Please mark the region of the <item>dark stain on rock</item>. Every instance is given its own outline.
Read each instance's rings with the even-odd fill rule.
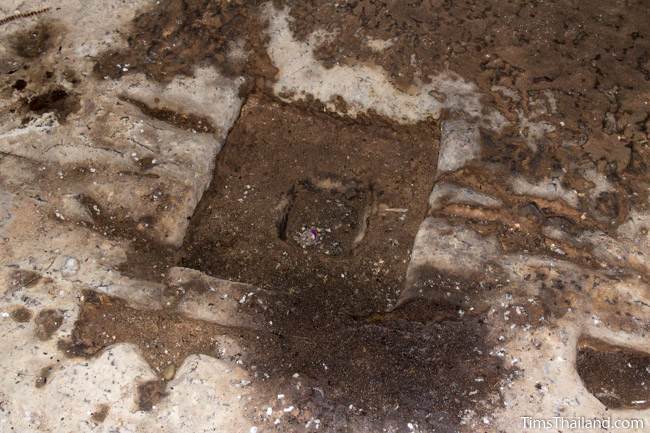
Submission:
[[[35,326],[35,334],[40,340],[44,341],[50,339],[63,323],[64,316],[62,310],[50,309],[46,309],[40,311],[34,320]]]
[[[625,347],[617,346],[584,335],[578,340],[576,367],[585,387],[603,404],[609,409],[646,409],[650,407],[650,353],[633,350]]]
[[[10,36],[10,45],[14,52],[21,57],[28,59],[33,59],[38,57],[53,48],[58,30],[52,21],[41,21],[31,28],[20,30]]]
[[[68,65],[68,59],[60,59],[60,46],[62,27],[57,21],[42,21],[32,28],[21,30],[8,37],[9,45],[16,54],[11,60],[2,63],[10,63],[16,66],[6,75],[0,77],[0,90],[1,96],[13,99],[11,93],[18,93],[21,98],[10,106],[10,111],[20,116],[22,125],[26,125],[34,119],[35,114],[54,113],[60,123],[64,123],[68,116],[80,109],[80,99],[79,94],[71,89],[80,83],[80,79]]]
[[[15,90],[20,91],[24,90],[27,86],[28,82],[22,79],[17,79],[12,86]]]
[[[16,270],[12,271],[9,277],[9,287],[6,294],[12,294],[18,291],[23,289],[32,287],[36,285],[41,280],[42,276],[38,273],[33,271],[21,269]]]
[[[48,112],[53,112],[57,117],[61,121],[65,120],[70,114],[80,110],[79,96],[69,92],[62,87],[55,87],[37,95],[24,100],[25,104],[30,111],[38,114],[42,114]]]
[[[155,158],[154,158],[150,156],[145,156],[147,157],[139,158],[136,162],[137,166],[143,171],[145,172],[152,169],[153,168],[157,165],[156,162]]]
[[[163,398],[168,394],[165,392],[166,382],[159,380],[152,380],[143,383],[138,386],[137,393],[137,401],[138,409],[142,411],[151,411],[160,401]]]
[[[104,422],[110,410],[110,406],[106,404],[101,404],[97,406],[97,408],[91,413],[91,418],[95,423],[99,424]]]
[[[278,340],[266,339],[254,344],[246,364],[256,365],[256,370],[269,374],[274,379],[258,385],[273,393],[286,392],[297,405],[322,421],[324,427],[335,430],[361,419],[378,429],[392,419],[415,420],[423,427],[435,428],[438,422],[452,426],[459,422],[458,415],[495,392],[499,383],[507,374],[498,358],[489,355],[488,330],[482,315],[466,315],[461,318],[454,307],[417,301],[387,313],[374,313],[363,318],[353,317],[358,301],[364,309],[361,298],[363,292],[353,295],[356,286],[336,282],[325,285],[312,284],[307,275],[302,274],[288,280],[286,286],[277,289],[300,288],[286,303],[277,302],[267,317],[273,322],[272,331],[279,336]],[[290,379],[295,372],[300,374],[302,389],[296,391]]]
[[[35,382],[35,386],[36,388],[40,388],[46,385],[51,374],[53,370],[53,366],[49,366],[47,367],[43,367],[39,372],[39,373],[36,378]]]
[[[32,312],[28,309],[22,306],[16,308],[10,313],[10,317],[15,321],[21,323],[25,323],[30,321],[32,316]]]
[[[153,118],[167,123],[175,127],[186,130],[194,131],[202,133],[215,133],[216,130],[208,118],[190,113],[182,113],[168,109],[169,108],[151,106],[144,102],[130,97],[123,96],[120,99],[133,105],[139,109],[144,114]]]
[[[123,211],[111,211],[89,195],[81,194],[78,200],[84,205],[92,217],[92,223],[85,222],[79,223],[108,238],[126,240],[131,241],[131,246],[127,252],[127,260],[117,268],[127,276],[155,281],[160,281],[174,261],[174,255],[175,249],[157,241],[148,233],[157,222],[153,216],[145,216],[139,219],[135,220]],[[160,206],[165,206],[167,202],[161,193]]]

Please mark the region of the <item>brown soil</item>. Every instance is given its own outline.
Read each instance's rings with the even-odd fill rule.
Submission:
[[[42,114],[48,112],[54,112],[59,120],[63,120],[71,113],[78,111],[80,107],[79,98],[60,87],[55,87],[45,92],[23,100],[29,111],[38,114]]]
[[[21,323],[29,322],[31,320],[32,314],[31,310],[28,309],[24,307],[19,307],[15,309],[10,313],[11,318],[15,321]]]
[[[46,309],[40,311],[34,320],[35,326],[35,334],[39,339],[44,341],[49,339],[56,332],[63,322],[63,312],[59,310]]]
[[[91,417],[91,418],[94,422],[98,424],[104,422],[104,421],[108,415],[110,408],[107,404],[102,404],[98,406],[96,410],[92,412]]]
[[[520,84],[539,88],[568,84],[578,88],[593,84],[592,74],[597,73],[607,80],[648,79],[647,58],[647,4],[642,0],[626,2],[592,2],[588,5],[576,1],[560,0],[542,3],[517,0],[503,3],[497,0],[485,2],[436,0],[404,3],[381,0],[356,0],[337,4],[325,0],[289,1],[294,21],[292,26],[298,37],[306,38],[316,28],[338,33],[335,39],[319,50],[319,57],[325,63],[369,61],[382,65],[396,80],[409,84],[419,75],[424,78],[448,67],[464,76],[470,74],[480,76],[495,59],[512,60],[503,66],[516,70]],[[391,40],[393,44],[380,53],[373,52],[367,44],[368,39]],[[509,82],[507,74],[500,73],[496,79]],[[602,83],[609,87],[618,83]]]
[[[182,129],[205,133],[214,133],[215,129],[207,118],[189,113],[179,113],[164,107],[151,106],[141,101],[123,96],[122,100],[136,106],[144,114],[156,119],[169,123],[174,126]]]
[[[139,385],[136,402],[140,410],[149,411],[167,394],[165,390],[168,382],[174,377],[176,369],[181,366],[186,357],[193,354],[204,354],[220,359],[223,340],[219,338],[227,334],[248,341],[256,341],[252,331],[244,328],[226,328],[217,324],[188,318],[176,310],[177,302],[189,291],[200,292],[207,289],[202,285],[193,283],[183,287],[169,287],[165,290],[164,301],[165,308],[161,310],[151,310],[130,307],[125,300],[92,291],[84,291],[79,315],[70,338],[58,341],[59,348],[69,357],[94,357],[106,348],[118,343],[129,343],[136,346],[158,378]],[[259,315],[257,304],[241,305],[242,310],[251,309],[252,314]],[[37,386],[42,386],[46,383],[49,369],[42,369],[42,380],[37,382]]]
[[[101,78],[105,77],[118,78],[127,73],[141,72],[158,81],[168,82],[178,75],[192,75],[196,65],[213,65],[229,76],[245,75],[263,80],[273,78],[276,69],[271,65],[264,48],[264,27],[259,14],[259,4],[264,3],[257,0],[224,1],[220,0],[164,0],[156,7],[143,12],[134,19],[128,41],[129,49],[106,52],[98,58],[95,68],[96,74]],[[253,54],[247,60],[231,54],[238,45],[241,50]]]
[[[183,253],[182,264],[223,278],[247,282],[266,288],[284,282],[286,275],[302,268],[309,274],[314,267],[321,267],[309,279],[326,281],[330,277],[340,281],[342,272],[348,279],[366,282],[388,280],[393,294],[399,291],[415,233],[427,211],[427,197],[432,187],[436,153],[436,127],[428,124],[401,127],[379,119],[355,122],[321,113],[317,108],[286,105],[261,97],[252,97],[245,106],[218,159],[212,186],[205,194],[192,220]],[[349,255],[358,234],[362,238],[354,247],[354,255],[344,262],[334,259],[340,255]],[[341,251],[330,250],[331,261],[323,256],[337,242]]]
[[[56,48],[65,29],[53,20],[42,20],[33,25],[10,34],[6,38],[11,49],[8,57],[0,59],[0,97],[12,98],[13,91],[17,91],[20,98],[17,103],[8,106],[9,113],[20,115],[22,125],[29,123],[35,114],[54,113],[59,122],[64,122],[68,116],[80,109],[80,97],[73,89],[79,82],[79,78],[69,67],[57,65],[57,55]]]
[[[137,399],[137,404],[140,411],[151,411],[158,402],[167,395],[165,391],[165,382],[158,380],[152,380],[143,383],[138,386]]]
[[[35,285],[41,280],[42,276],[38,273],[33,271],[18,269],[19,270],[12,271],[9,278],[9,287],[7,290],[7,294],[10,294],[21,289],[33,287]]]
[[[190,224],[181,264],[215,276],[250,283],[281,295],[265,314],[274,338],[264,337],[251,345],[248,362],[272,378],[267,384],[270,396],[283,391],[295,372],[308,387],[294,396],[298,404],[333,430],[342,428],[359,416],[369,425],[384,426],[410,417],[430,426],[454,425],[463,409],[476,408],[475,402],[489,397],[504,374],[496,358],[487,355],[489,344],[480,315],[458,316],[455,303],[410,304],[390,314],[401,291],[415,233],[427,211],[427,197],[432,187],[437,146],[435,125],[400,126],[375,118],[354,122],[304,106],[285,105],[263,97],[250,97],[217,160],[214,178]],[[298,416],[289,429],[300,429],[303,424]]]
[[[41,20],[40,22],[23,30],[18,31],[11,35],[10,40],[10,45],[14,52],[21,57],[29,59],[37,58],[49,50],[54,47],[59,28],[54,22],[47,20]]]
[[[92,357],[112,344],[127,342],[137,346],[152,369],[161,376],[169,365],[180,366],[186,357],[192,354],[205,354],[219,358],[218,336],[224,334],[223,327],[206,322],[189,319],[171,310],[146,310],[129,307],[124,300],[91,291],[84,291],[81,310],[70,339],[60,341],[60,347],[70,356]]]
[[[43,367],[39,372],[39,373],[36,378],[35,382],[35,386],[36,388],[40,388],[46,385],[54,367],[50,366],[46,367]]]
[[[578,344],[577,363],[577,370],[586,388],[602,403],[610,409],[647,409],[650,405],[650,354],[612,345],[589,337],[582,337]]]
[[[78,223],[108,238],[130,241],[130,247],[127,253],[127,260],[117,269],[125,275],[156,281],[162,280],[168,269],[174,262],[174,249],[155,240],[149,235],[149,229],[154,225],[156,216],[148,215],[138,219],[132,218],[124,208],[113,211],[106,208],[87,195],[81,195],[79,200],[88,210],[92,218],[92,222],[80,222]],[[126,175],[132,174],[145,176],[152,163],[150,159],[139,161],[139,171],[135,173],[122,173]],[[66,176],[77,176],[84,178],[90,174],[86,168],[77,168],[75,173],[66,172]],[[167,203],[166,197],[162,194],[159,198],[158,208],[162,210]]]

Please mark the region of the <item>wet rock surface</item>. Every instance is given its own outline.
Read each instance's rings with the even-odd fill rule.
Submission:
[[[10,2],[0,6],[0,343],[0,422],[14,431],[164,431],[519,432],[522,417],[648,417],[648,357],[650,249],[648,199],[649,64],[646,2],[550,2],[216,1],[63,2],[53,9],[41,1]]]

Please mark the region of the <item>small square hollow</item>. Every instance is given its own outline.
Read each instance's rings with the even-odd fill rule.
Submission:
[[[290,203],[287,210],[286,223],[279,231],[282,238],[309,252],[317,252],[326,256],[338,257],[352,254],[355,247],[364,239],[372,202],[372,189],[356,181],[342,181],[332,177],[325,177],[314,180],[303,181],[293,188]]]

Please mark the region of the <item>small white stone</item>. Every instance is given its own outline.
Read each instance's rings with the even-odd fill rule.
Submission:
[[[62,275],[65,277],[70,277],[76,275],[80,267],[79,262],[76,258],[72,257],[66,257],[63,265],[60,270]]]

